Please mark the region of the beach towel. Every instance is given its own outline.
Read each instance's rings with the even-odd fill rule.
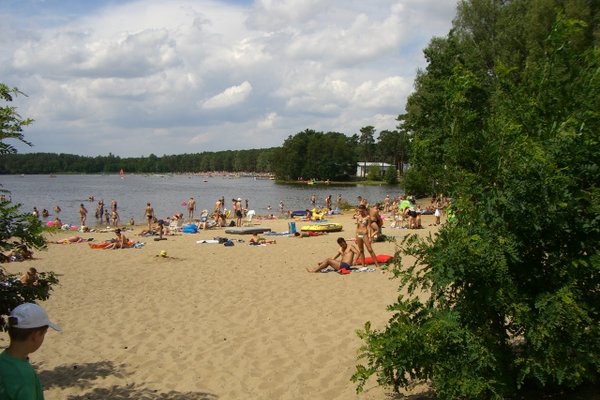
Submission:
[[[388,263],[392,258],[393,260],[393,256],[380,254],[376,256],[377,262],[380,263]],[[365,260],[365,264],[374,264],[374,259],[371,257],[366,257]],[[354,264],[357,265],[362,264],[362,258],[358,258],[355,262]]]

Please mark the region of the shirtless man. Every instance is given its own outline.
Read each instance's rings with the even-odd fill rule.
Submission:
[[[82,204],[81,202],[79,211],[80,217],[80,224],[81,226],[85,226],[86,225],[86,221],[87,215],[88,212],[83,203]]]
[[[66,238],[55,241],[49,241],[49,243],[62,244],[80,243],[90,241],[79,236],[71,236]]]
[[[369,209],[369,236],[374,242],[381,233],[382,222],[381,217],[379,211],[379,203],[377,203]]]
[[[243,215],[242,206],[242,199],[238,198],[235,202],[233,206],[234,208],[234,212],[236,219],[236,226],[241,228],[242,224],[242,219]]]
[[[128,248],[129,246],[129,241],[127,237],[123,234],[122,234],[120,229],[116,229],[115,231],[116,237],[117,235],[116,241],[107,246],[106,249],[119,249]]]
[[[146,207],[145,210],[145,216],[147,220],[148,226],[148,231],[152,231],[152,224],[154,217],[154,212],[153,207],[152,207],[150,202],[148,202]]]
[[[358,208],[357,222],[356,237],[356,243],[358,247],[359,251],[359,256],[362,257],[362,265],[366,267],[365,261],[365,257],[364,248],[366,247],[368,251],[373,259],[376,267],[379,267],[376,257],[376,255],[372,247],[372,241],[369,232],[370,218],[367,214],[367,209],[365,205],[360,205]]]
[[[337,240],[337,242],[340,246],[337,253],[334,257],[326,259],[319,263],[317,267],[313,269],[307,268],[307,272],[318,272],[328,267],[332,267],[335,271],[339,271],[343,268],[348,269],[351,267],[354,262],[355,258],[359,253],[359,251],[355,245],[348,245],[344,238],[340,237]]]
[[[194,217],[194,213],[196,208],[196,202],[194,198],[192,197],[190,197],[187,204],[188,214],[188,218],[190,222],[192,222]]]

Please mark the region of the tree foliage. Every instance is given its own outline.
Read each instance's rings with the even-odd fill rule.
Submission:
[[[46,248],[46,243],[40,221],[32,215],[20,213],[18,204],[13,204],[9,201],[0,200],[0,251],[4,252],[23,247],[40,250]],[[25,302],[32,302],[36,300],[44,300],[48,298],[53,285],[59,283],[56,277],[52,272],[40,273],[40,278],[37,285],[23,285],[16,274],[8,274],[0,267],[0,331],[7,330],[6,318],[14,307]],[[17,149],[5,140],[16,140],[29,144],[25,139],[21,128],[31,123],[32,119],[22,119],[14,107],[5,106],[0,109],[0,154],[14,153]],[[10,89],[0,82],[0,98],[6,101],[12,101],[14,95],[22,93],[16,89]]]
[[[430,184],[454,197],[457,222],[446,224],[434,238],[419,239],[412,235],[401,244],[401,254],[414,257],[414,264],[394,270],[409,294],[390,307],[393,316],[385,330],[373,330],[368,323],[362,332],[364,365],[359,365],[353,378],[361,388],[369,377],[376,374],[380,384],[406,388],[415,381],[430,380],[440,398],[502,398],[524,388],[574,387],[600,378],[600,143],[600,53],[598,49],[600,5],[596,2],[557,0],[513,1],[474,0],[461,2],[454,25],[447,37],[433,40],[425,53],[429,64],[426,70],[419,73],[401,125],[413,135],[413,163],[415,170],[429,177]]]
[[[16,140],[26,144],[31,145],[28,141],[26,141],[22,132],[23,131],[23,127],[28,125],[34,120],[30,119],[23,119],[17,112],[15,107],[7,105],[0,107],[0,155],[13,153],[17,152],[15,148],[8,140]],[[12,102],[14,97],[18,95],[24,95],[16,88],[11,88],[0,82],[0,100],[7,102]]]
[[[338,132],[331,132],[325,133],[307,129],[287,138],[280,149],[276,152],[275,159],[274,171],[278,179],[289,180],[305,179],[336,180],[347,180],[356,173],[357,156],[355,152],[356,146],[354,139]]]

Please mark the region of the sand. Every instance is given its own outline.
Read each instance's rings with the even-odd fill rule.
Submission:
[[[332,217],[329,221],[343,223],[343,232],[308,238],[276,237],[277,244],[254,247],[237,241],[232,248],[217,244],[196,244],[197,240],[221,236],[248,241],[250,236],[228,235],[221,229],[178,235],[159,242],[135,235],[142,227],[126,234],[132,239],[146,242],[142,249],[92,250],[87,244],[49,245],[48,251],[36,252],[34,261],[3,264],[8,272],[21,272],[34,265],[39,271],[55,271],[61,280],[49,300],[41,303],[64,331],[48,333],[43,347],[31,356],[45,388],[46,399],[282,399],[388,399],[390,389],[378,387],[373,379],[358,396],[350,377],[354,373],[360,341],[355,332],[369,320],[376,328],[383,328],[391,315],[385,308],[397,299],[399,282],[391,279],[391,274],[383,270],[342,275],[335,273],[307,273],[305,267],[313,267],[323,258],[335,255],[337,237],[353,238],[354,226],[351,214]],[[399,239],[409,233],[429,234],[434,216],[423,216],[424,229],[414,231],[384,228],[384,233]],[[287,231],[289,220],[267,220],[259,223],[276,231]],[[394,254],[395,243],[375,243],[377,254]],[[111,233],[81,233],[98,241],[113,237]],[[9,344],[5,333],[0,335],[0,348]],[[63,232],[50,236],[51,241],[70,235]],[[163,249],[169,258],[157,257]]]

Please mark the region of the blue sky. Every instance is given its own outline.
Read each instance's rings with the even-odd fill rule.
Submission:
[[[21,115],[36,120],[24,133],[34,147],[18,146],[20,152],[49,152],[94,155],[144,156],[280,146],[287,137],[305,129],[342,132],[349,135],[359,132],[361,127],[371,125],[378,131],[395,128],[397,115],[402,113],[418,69],[425,66],[422,52],[432,37],[446,35],[455,14],[455,1],[451,0],[239,0],[219,1],[197,0],[0,0],[0,80],[11,87],[17,87],[28,95],[13,102]]]

